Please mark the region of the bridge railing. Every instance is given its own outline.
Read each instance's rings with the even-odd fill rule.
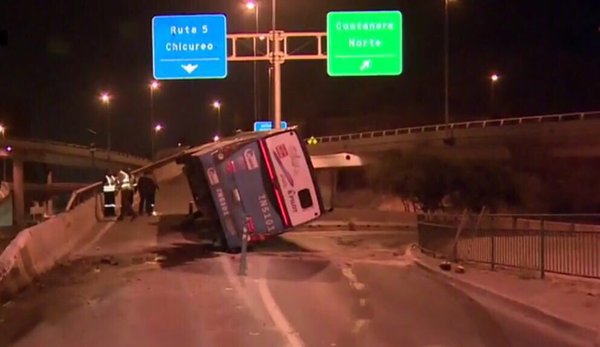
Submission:
[[[90,147],[88,146],[49,140],[29,139],[14,137],[10,137],[2,142],[20,141],[24,142],[28,142],[43,145],[49,145],[74,149],[90,151]],[[142,157],[123,152],[111,150],[109,154],[116,155],[122,157],[134,159],[139,160],[149,160],[146,158]],[[96,153],[103,153],[107,155],[108,151],[102,148],[96,148]]]
[[[511,126],[517,125],[572,121],[580,121],[596,119],[600,119],[600,111],[593,111],[589,112],[583,112],[559,114],[519,117],[497,119],[479,120],[451,123],[447,124],[449,129],[462,129],[481,128]],[[446,124],[436,124],[430,125],[380,130],[362,132],[327,136],[316,137],[317,143],[327,143],[363,139],[421,133],[446,131]]]

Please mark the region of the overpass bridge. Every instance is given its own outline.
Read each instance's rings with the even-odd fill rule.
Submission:
[[[149,159],[125,153],[114,151],[109,152],[104,149],[80,145],[50,141],[10,137],[5,139],[0,139],[0,156],[16,161],[33,162],[75,167],[83,167],[88,168],[93,167],[107,169],[118,169],[127,166],[137,168],[150,163]],[[10,146],[10,151],[6,150]]]
[[[317,144],[307,146],[311,155],[320,155],[344,152],[352,153],[368,158],[388,150],[407,151],[417,150],[438,155],[453,156],[464,158],[491,158],[508,159],[526,155],[532,152],[542,152],[555,157],[571,158],[600,157],[600,120],[600,111],[546,115],[451,123],[447,128],[444,124],[431,125],[316,137]]]
[[[125,167],[139,168],[150,163],[148,159],[125,153],[93,148],[86,146],[50,141],[43,141],[11,137],[0,140],[0,158],[12,161],[12,189],[14,201],[14,218],[16,226],[22,226],[24,222],[25,207],[24,198],[24,183],[23,162],[32,162],[74,167],[101,168],[114,170]]]
[[[417,150],[445,156],[457,156],[463,158],[490,158],[507,159],[528,155],[532,152],[543,152],[551,156],[575,158],[600,156],[600,137],[596,136],[600,129],[600,111],[572,113],[471,121],[446,124],[440,124],[317,137],[317,144],[308,146],[311,155],[321,157],[314,162],[327,186],[335,186],[335,174],[329,175],[335,168],[328,170],[334,160],[336,168],[350,166],[363,166],[372,158],[388,150],[409,151]],[[120,168],[127,166],[137,168],[151,164],[149,160],[124,153],[91,149],[90,147],[49,141],[41,141],[11,138],[0,140],[0,156],[7,157],[14,161],[13,170],[15,197],[15,215],[24,214],[24,207],[17,191],[22,190],[22,161],[28,161],[79,167]],[[71,205],[87,194],[82,194],[74,194]],[[345,159],[340,161],[329,156],[342,153]],[[12,147],[10,154],[4,149],[8,146]],[[172,160],[168,157],[159,162]]]

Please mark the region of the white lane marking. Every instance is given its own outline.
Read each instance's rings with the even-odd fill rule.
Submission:
[[[349,281],[351,286],[358,291],[364,290],[365,286],[363,283],[359,282],[357,278],[353,272],[351,267],[350,266],[346,266],[342,269],[342,273]]]
[[[346,264],[342,269],[342,274],[348,279],[351,286],[358,292],[363,291],[366,287],[363,283],[359,282],[355,274],[353,273],[351,264]],[[370,319],[359,318],[355,320],[354,325],[352,331],[353,334],[358,334],[370,323]],[[366,307],[368,303],[367,299],[364,297],[359,297],[359,303],[360,307]]]
[[[355,322],[352,332],[352,333],[357,334],[369,323],[369,320],[365,319],[357,319]]]
[[[275,326],[287,340],[290,347],[304,347],[304,343],[293,329],[285,317],[276,303],[269,290],[265,280],[262,278],[253,281],[258,284],[259,293],[263,302],[263,305]],[[220,256],[220,259],[222,263],[224,271],[229,282],[240,296],[241,296],[248,307],[252,308],[256,302],[251,300],[248,294],[248,288],[243,288],[234,274],[231,263],[227,257]],[[241,277],[239,280],[244,281],[245,277]]]
[[[272,296],[264,278],[261,278],[258,282],[259,293],[266,309],[276,326],[286,338],[290,347],[303,347],[304,343],[295,331],[287,320]]]

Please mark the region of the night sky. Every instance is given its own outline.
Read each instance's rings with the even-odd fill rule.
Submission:
[[[112,119],[113,149],[146,154],[149,150],[149,82],[152,77],[151,46],[151,19],[155,14],[224,13],[228,16],[228,33],[254,32],[254,15],[245,10],[241,1],[219,0],[0,0],[0,28],[8,31],[8,46],[0,46],[0,120],[9,126],[9,134],[85,144],[94,141],[87,128],[98,131],[96,142],[104,146],[106,114],[98,99],[99,92],[105,90],[114,95],[109,111]],[[490,118],[490,75],[495,72],[502,76],[495,88],[498,116],[528,115],[595,110],[600,110],[600,0],[454,0],[450,5],[450,111],[452,120]],[[325,61],[286,63],[283,67],[283,119],[301,125],[305,136],[365,129],[443,122],[443,0],[368,1],[362,0],[278,0],[278,27],[286,31],[325,31],[327,12],[333,10],[401,10],[404,23],[404,73],[396,77],[360,78],[332,78],[327,76]],[[253,120],[252,63],[231,62],[226,80],[163,81],[155,100],[155,117],[165,123],[166,129],[159,142],[160,147],[174,145],[181,136],[194,143],[205,141],[215,133],[217,116],[210,104],[215,98],[223,102],[222,116],[224,129],[250,128]],[[259,74],[261,114],[268,117],[267,62],[258,65]],[[261,32],[270,26],[270,1],[263,1],[259,12]]]

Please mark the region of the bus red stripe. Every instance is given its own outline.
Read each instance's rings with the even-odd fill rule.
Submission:
[[[288,219],[286,206],[283,202],[281,194],[278,189],[275,181],[275,177],[273,173],[273,169],[264,144],[262,140],[258,140],[264,158],[266,163],[268,172],[273,184],[273,186],[279,207],[283,217],[284,223],[287,226],[291,225]]]

